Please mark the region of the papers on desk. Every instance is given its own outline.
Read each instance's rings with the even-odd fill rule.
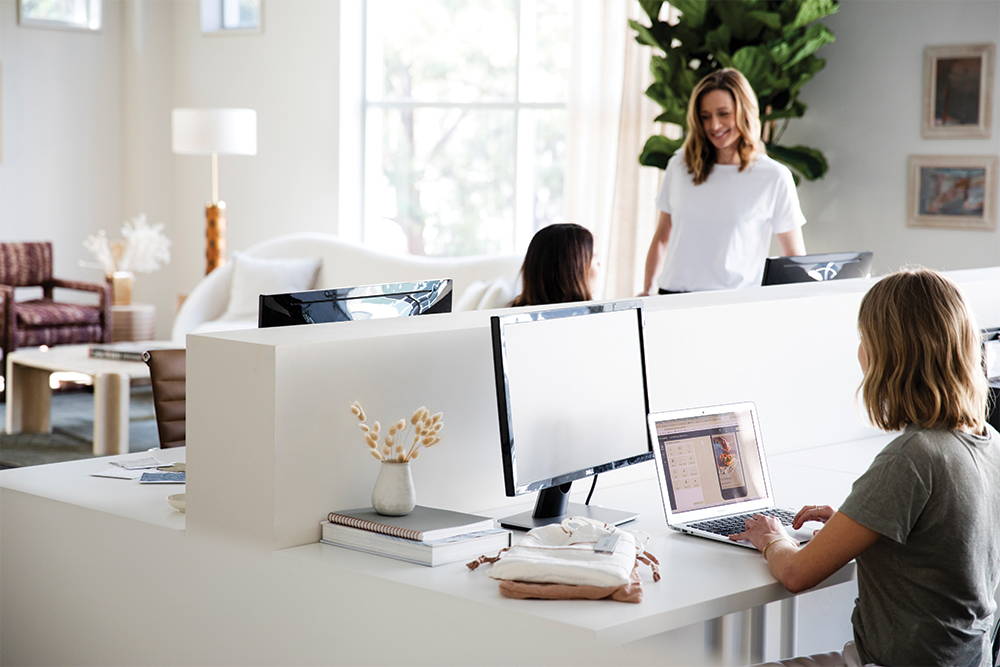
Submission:
[[[127,470],[138,470],[155,468],[167,466],[171,464],[159,460],[153,456],[144,457],[144,458],[113,461],[110,464]]]
[[[91,476],[108,478],[123,479],[137,480],[142,473],[140,470],[132,471],[113,465],[102,470],[92,473]]]

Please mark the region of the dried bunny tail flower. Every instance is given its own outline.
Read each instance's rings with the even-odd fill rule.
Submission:
[[[363,423],[359,423],[358,426],[360,430],[366,433],[370,430],[367,424]]]
[[[378,446],[377,442],[370,440],[366,440],[366,443],[368,447],[374,450],[378,448]]]
[[[428,412],[427,407],[420,407],[411,415],[410,422],[415,425],[425,417]]]
[[[431,423],[435,424],[443,421],[443,412],[438,412],[433,415],[430,419]]]
[[[443,423],[439,422],[435,423],[431,430],[432,433],[436,433],[440,432],[443,427]]]
[[[402,431],[406,426],[406,420],[402,417],[395,425],[396,432],[397,431]]]
[[[380,432],[381,428],[380,422],[379,421],[375,421],[372,427],[372,431],[376,434]]]
[[[415,450],[409,455],[409,460],[412,460],[417,458],[419,454],[419,450]]]
[[[393,435],[389,435],[384,438],[385,444],[390,445],[388,446],[393,446],[395,445],[395,441]]]
[[[424,446],[429,446],[433,444],[434,442],[434,438],[430,437],[424,437],[421,442]]]
[[[386,445],[382,447],[382,452],[385,456],[390,454],[392,449],[390,446]]]
[[[401,455],[404,453],[403,450],[402,446],[396,446],[395,450],[396,454]]]
[[[377,460],[382,461],[383,459],[381,455],[376,451],[375,450],[371,450],[370,452],[371,456]]]
[[[359,420],[363,422],[367,420],[364,410],[360,403],[358,401],[354,401],[350,406],[351,411]]]

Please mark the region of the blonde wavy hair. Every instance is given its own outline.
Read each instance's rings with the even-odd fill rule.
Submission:
[[[733,99],[736,128],[740,136],[737,141],[737,150],[740,160],[740,171],[745,170],[759,155],[763,150],[760,140],[761,128],[757,98],[748,81],[742,73],[735,69],[725,68],[708,74],[695,87],[689,100],[687,115],[687,136],[682,147],[687,167],[695,185],[701,184],[708,178],[717,160],[716,151],[706,134],[700,116],[701,103],[704,96],[711,91],[720,90],[729,92]]]
[[[861,385],[864,405],[873,425],[890,432],[912,424],[928,429],[952,430],[966,429],[979,434],[984,428],[988,391],[982,360],[981,336],[956,286],[938,273],[922,268],[907,268],[882,279],[868,291],[861,303],[858,322],[862,346],[868,362]]]

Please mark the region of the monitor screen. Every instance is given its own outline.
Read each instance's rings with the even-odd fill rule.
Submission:
[[[651,449],[645,420],[648,410],[642,336],[642,312],[633,302],[569,307],[491,318],[502,457],[506,495],[512,496],[564,486],[563,496],[573,480],[651,459]],[[541,494],[539,504],[547,502]]]
[[[866,278],[870,276],[873,253],[869,251],[853,252],[854,251],[796,256],[767,258],[765,262],[762,285],[770,285],[856,278]]]
[[[451,312],[452,304],[452,281],[448,279],[429,280],[349,287],[280,294],[259,295],[258,326],[262,328],[293,325],[387,318]]]

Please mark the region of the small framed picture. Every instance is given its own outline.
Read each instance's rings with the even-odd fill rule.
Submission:
[[[975,156],[939,156],[915,155],[909,157],[908,213],[908,225],[916,227],[935,227],[992,230],[996,228],[996,206],[998,157],[989,155]]]
[[[995,52],[995,44],[979,44],[926,47],[924,53],[924,105],[922,136],[926,138],[988,138],[991,134],[993,72]]]

